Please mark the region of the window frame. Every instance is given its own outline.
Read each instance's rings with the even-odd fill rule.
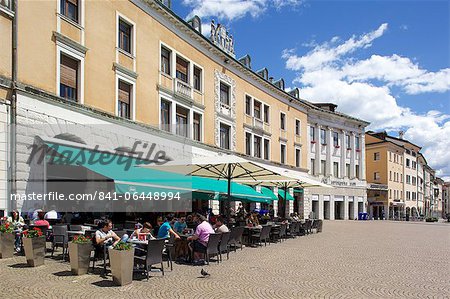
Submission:
[[[197,65],[195,64],[193,64],[193,70],[192,81],[193,89],[201,93],[203,92],[203,69]],[[196,82],[196,73],[195,75],[196,68],[200,73],[198,77],[198,83],[199,85],[197,89]]]
[[[301,136],[301,120],[296,118],[295,121],[295,132],[296,136]]]
[[[280,112],[280,129],[284,131],[288,130],[287,129],[286,124],[287,126],[286,119],[286,113],[285,113],[281,111]]]
[[[133,46],[134,48],[133,39],[133,25],[131,24],[123,18],[119,16],[118,25],[118,38],[117,36],[118,41],[117,46],[119,50],[131,55],[133,55]],[[129,37],[128,35],[129,42],[128,49],[125,49],[125,44],[124,46],[122,36],[127,36],[124,34],[122,34],[123,30],[121,30],[121,24],[123,24],[129,27]]]
[[[136,40],[136,23],[132,21],[132,20],[121,13],[117,11],[116,12],[116,49],[121,53],[128,56],[133,59],[135,59],[136,55],[136,47],[137,49]],[[120,48],[119,43],[119,29],[120,19],[121,19],[126,23],[128,23],[131,27],[130,47],[131,51],[129,52]]]
[[[295,166],[298,168],[302,167],[301,166],[302,155],[301,152],[301,148],[297,147],[295,147]]]
[[[116,106],[117,106],[117,116],[123,118],[131,120],[132,118],[132,111],[134,110],[133,101],[133,94],[135,93],[133,84],[126,81],[121,78],[118,78],[117,87],[118,85],[117,92],[118,94]],[[120,87],[121,83],[129,86],[129,93],[128,98],[129,96],[128,103],[128,116],[126,116],[120,115],[120,109],[121,105],[119,104],[120,102],[124,103],[124,102],[120,100]]]
[[[130,118],[128,119],[133,121],[135,120],[136,104],[136,81],[132,80],[123,74],[116,71],[115,82],[116,97],[115,106],[115,114],[118,118],[119,116],[119,92],[119,80],[123,81],[123,82],[128,84],[131,85],[130,114]]]
[[[172,76],[172,59],[173,51],[169,48],[163,44],[161,44],[160,47],[160,72],[168,76]],[[167,58],[168,64],[168,72],[166,72],[163,68],[163,52],[166,51],[168,52],[168,60]]]
[[[59,11],[60,15],[75,23],[79,25],[81,25],[82,9],[81,10],[82,0],[60,0],[59,3]],[[68,13],[68,10],[66,13],[66,9],[68,9],[68,3],[72,3],[70,2],[75,1],[77,2],[76,9],[76,15],[77,13],[76,19],[72,18]]]
[[[230,150],[231,150],[231,139],[232,131],[231,133],[232,128],[233,127],[228,124],[223,122],[220,122],[219,125],[219,135],[220,133],[219,140],[219,147],[223,149]],[[228,136],[226,144],[227,143],[228,143],[228,147],[223,147],[222,144],[222,127],[228,127]]]
[[[84,74],[84,69],[85,55],[70,47],[57,41],[56,62],[56,88],[58,96],[60,95],[60,81],[61,55],[69,56],[68,57],[79,61],[78,65],[79,69],[78,74],[79,78],[77,78],[79,83],[78,90],[78,96],[77,103],[84,104]]]
[[[284,143],[280,143],[280,164],[286,165],[287,163],[287,145]]]
[[[220,95],[218,96],[220,97],[219,100],[221,105],[227,105],[225,106],[230,107],[231,101],[231,86],[223,81],[220,81],[219,88]],[[227,88],[227,103],[223,102],[222,99],[222,86],[226,86]]]
[[[168,132],[172,132],[172,128],[171,127],[173,122],[172,117],[173,102],[166,98],[161,96],[160,99],[160,106],[159,104],[160,111],[159,120],[160,118],[159,124],[160,130]],[[168,121],[170,121],[166,124],[163,124],[162,121],[163,121],[162,112],[167,110],[163,110],[163,102],[168,104],[169,108],[167,114],[168,112]],[[163,128],[167,126],[167,129]]]

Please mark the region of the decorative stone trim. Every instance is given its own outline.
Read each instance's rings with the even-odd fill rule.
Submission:
[[[113,64],[113,68],[114,70],[126,75],[134,79],[135,80],[137,79],[138,75],[137,73],[124,67],[119,64],[114,62]]]
[[[87,48],[75,41],[65,36],[60,33],[54,31],[53,34],[55,41],[62,43],[72,48],[85,55],[88,50],[88,48]]]
[[[215,109],[214,113],[215,127],[215,142],[216,146],[220,146],[220,122],[222,121],[227,124],[231,124],[231,131],[230,150],[235,151],[236,147],[236,98],[235,93],[236,87],[236,83],[234,79],[224,74],[217,70],[216,69],[214,73],[215,93]],[[220,84],[222,81],[230,86],[230,115],[226,116],[221,113],[220,92]]]

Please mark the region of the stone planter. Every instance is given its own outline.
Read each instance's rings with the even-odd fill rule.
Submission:
[[[45,236],[40,236],[42,237],[32,238],[23,238],[23,243],[27,262],[29,266],[34,267],[40,266],[44,264],[44,260],[46,248],[46,241]]]
[[[112,249],[109,250],[109,254],[111,269],[112,274],[114,283],[121,286],[129,284],[132,282],[133,275],[134,255],[134,247],[133,249],[121,251]]]
[[[12,258],[14,254],[15,233],[0,233],[0,258]]]
[[[93,248],[91,244],[83,244],[69,243],[69,256],[70,260],[71,270],[74,275],[82,275],[87,274],[89,268],[91,252]]]

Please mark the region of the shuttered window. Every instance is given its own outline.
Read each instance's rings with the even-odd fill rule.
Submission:
[[[131,42],[132,26],[124,21],[123,20],[119,20],[119,48],[131,54],[131,48],[132,50]]]
[[[78,100],[78,61],[68,57],[64,55],[61,55],[60,60],[60,96],[69,100],[76,101]]]
[[[189,63],[181,58],[177,56],[176,61],[176,77],[180,80],[186,83],[188,83],[188,75]]]
[[[119,116],[125,118],[130,119],[131,102],[131,98],[132,86],[120,80],[119,79],[118,104],[118,112]]]

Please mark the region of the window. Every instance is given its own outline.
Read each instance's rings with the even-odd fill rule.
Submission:
[[[389,152],[389,161],[392,161],[392,152]]]
[[[406,182],[407,184],[411,184],[411,176],[410,175],[406,175]]]
[[[189,110],[183,107],[177,105],[176,110],[176,134],[184,137],[188,137],[188,120]]]
[[[339,176],[339,163],[337,162],[333,162],[333,173],[334,177],[338,178]]]
[[[79,17],[78,0],[61,0],[61,14],[68,18],[77,23],[79,22]]]
[[[170,76],[171,74],[171,51],[165,48],[166,47],[161,47],[161,72],[162,72]]]
[[[230,104],[230,87],[227,85],[221,82],[220,85],[220,100],[221,104],[229,106]]]
[[[310,135],[310,141],[315,141],[315,128],[312,126],[309,127]]]
[[[245,133],[245,150],[246,155],[252,156],[251,155],[251,147],[252,137],[251,133],[247,133],[249,132]]]
[[[355,165],[355,178],[358,178],[359,180],[360,176],[360,169],[359,165]]]
[[[327,143],[326,137],[326,133],[325,129],[321,129],[320,132],[321,143],[322,145],[326,145]]]
[[[161,102],[161,129],[170,132],[171,130],[170,126],[171,122],[170,120],[171,116],[171,103],[167,101],[163,100]]]
[[[374,172],[374,180],[376,181],[380,180],[380,173],[378,172]]]
[[[355,146],[356,150],[360,150],[360,137],[355,137]]]
[[[346,144],[346,148],[349,149],[351,149],[350,135],[345,135]]]
[[[132,48],[131,41],[132,27],[133,26],[121,19],[119,19],[119,39],[118,37],[119,44],[119,48],[128,53],[131,54]]]
[[[254,156],[258,158],[261,158],[262,156],[262,138],[258,136],[254,136]]]
[[[202,134],[201,129],[202,131],[202,124],[201,126],[202,120],[202,115],[194,112],[193,115],[193,139],[199,141],[201,141]]]
[[[313,175],[315,175],[315,159],[311,159],[310,162],[310,166],[312,176]]]
[[[410,167],[410,159],[407,158],[406,161],[406,167]]]
[[[202,85],[202,70],[199,68],[195,66],[194,65],[193,84],[195,86],[193,86],[195,90],[200,91],[201,91]]]
[[[62,54],[60,57],[60,96],[68,100],[73,101],[78,101],[78,68],[79,62]]]
[[[265,105],[264,106],[264,121],[265,123],[269,123],[269,110],[270,112],[269,108],[270,110],[269,106]]]
[[[295,134],[298,136],[302,135],[301,134],[301,124],[300,120],[297,120],[296,118],[295,123]]]
[[[416,186],[417,184],[417,178],[416,177],[412,177],[412,185]]]
[[[264,139],[264,159],[266,160],[270,160],[270,141],[268,139]]]
[[[333,132],[333,144],[335,147],[339,147],[339,133],[337,132]]]
[[[389,198],[392,198],[392,189],[389,189]]]
[[[286,118],[285,120],[286,117],[285,114],[281,112],[280,115],[280,127],[282,130],[286,130],[285,122]]]
[[[250,96],[246,96],[245,103],[245,112],[247,115],[251,115],[251,104],[252,98]]]
[[[412,161],[412,169],[416,169],[417,167],[417,163],[414,161]]]
[[[412,192],[412,200],[416,200],[417,197],[416,192]]]
[[[176,78],[183,82],[188,83],[189,81],[189,62],[188,62],[178,56],[176,58]]]
[[[295,148],[296,163],[296,167],[300,167],[301,163],[301,150],[297,148],[296,150]]]
[[[392,171],[389,171],[389,180],[392,181]]]
[[[349,179],[350,175],[350,164],[347,163],[346,166],[346,177],[348,177]]]
[[[326,162],[325,160],[321,160],[321,174],[324,175],[326,174]]]
[[[125,118],[130,119],[131,112],[130,109],[131,105],[131,101],[132,85],[124,82],[121,80],[119,80],[118,105],[118,116],[121,117]]]
[[[230,126],[220,123],[220,147],[224,149],[230,149]]]
[[[409,200],[411,199],[411,192],[410,191],[406,191],[406,199]]]
[[[374,155],[374,161],[379,161],[380,159],[380,152],[375,152]]]
[[[262,119],[261,110],[261,102],[255,100],[253,104],[254,106],[254,113],[253,115],[255,118]]]
[[[285,164],[286,162],[286,146],[285,144],[281,144],[280,149],[280,162],[281,164]]]

